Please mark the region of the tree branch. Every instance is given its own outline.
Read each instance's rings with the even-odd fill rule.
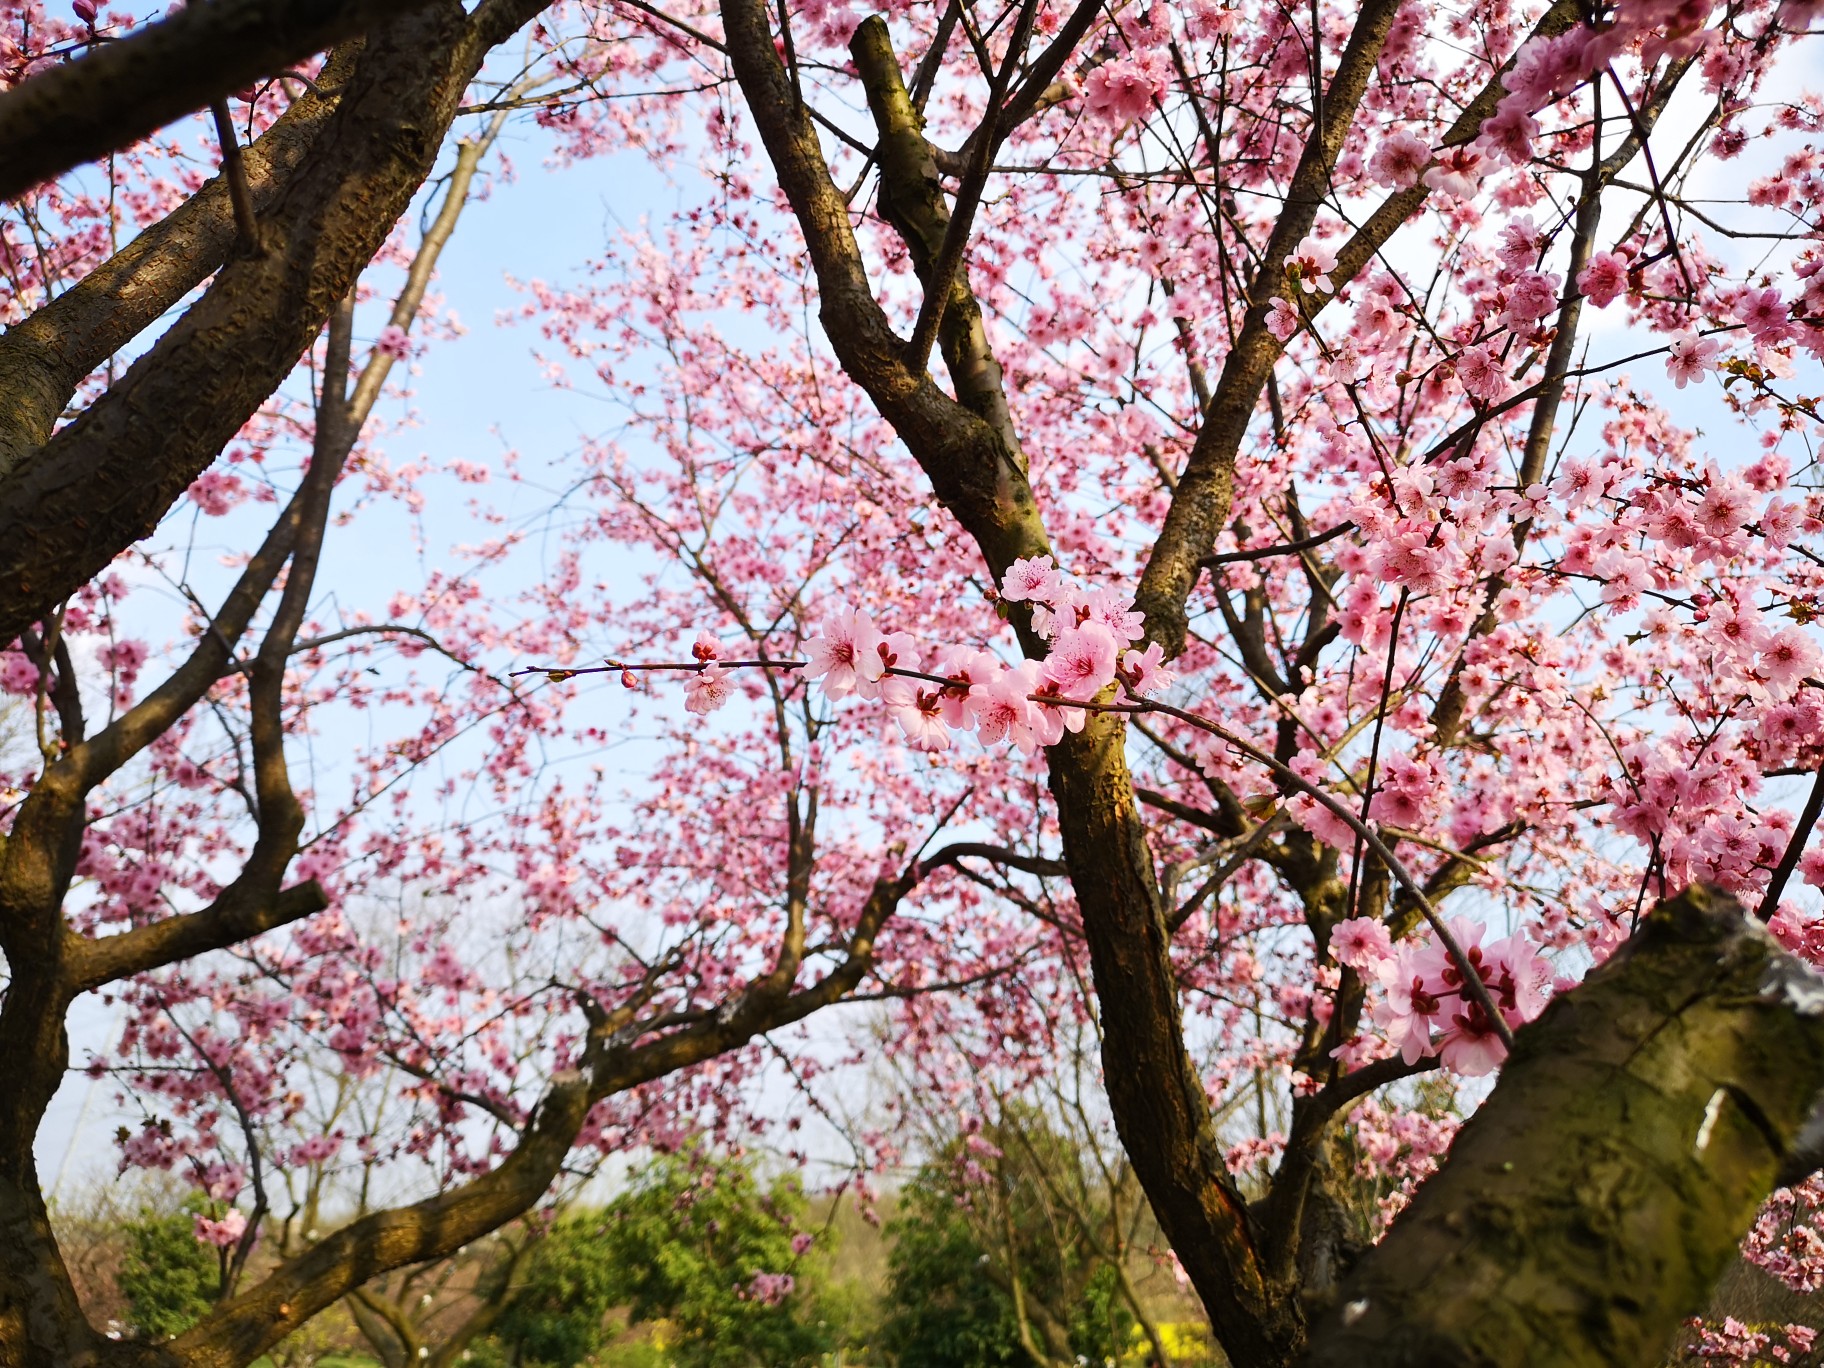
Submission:
[[[412,10],[421,0],[214,0],[209,4],[188,6],[123,38],[96,45],[82,57],[34,75],[0,97],[0,198],[10,199],[71,168],[120,149],[176,119],[385,20]]]
[[[369,34],[335,113],[306,160],[274,199],[268,217],[274,231],[266,252],[224,266],[203,298],[93,406],[0,477],[0,640],[6,640],[100,570],[124,546],[147,532],[285,377],[372,256],[431,168],[464,89],[488,49],[479,36],[536,7],[528,0],[484,5],[472,24],[454,0],[434,0]]]
[[[210,906],[193,913],[177,915],[125,932],[82,942],[71,958],[73,987],[76,992],[89,991],[134,975],[240,943],[264,932],[314,915],[328,907],[327,895],[315,879],[288,887],[269,898],[260,898],[237,879]]]
[[[1699,885],[1660,905],[1613,958],[1524,1029],[1492,1095],[1458,1133],[1446,1162],[1342,1289],[1338,1306],[1314,1332],[1311,1368],[1390,1368],[1396,1364],[1526,1365],[1547,1362],[1573,1367],[1658,1362],[1683,1319],[1699,1311],[1790,1155],[1800,1148],[1824,1086],[1824,984],[1808,966],[1788,955],[1727,896]]]
[[[139,233],[94,270],[0,335],[0,479],[30,450],[48,439],[82,380],[183,299],[224,261],[237,235],[226,177],[218,175],[171,213]],[[336,110],[360,45],[348,43],[333,53],[316,80],[241,156],[255,213],[264,211],[288,176],[299,166]]]
[[[1181,650],[1187,625],[1185,604],[1218,530],[1227,523],[1233,492],[1234,465],[1261,394],[1284,345],[1265,328],[1268,309],[1285,288],[1282,263],[1309,231],[1328,188],[1331,166],[1358,108],[1398,6],[1385,0],[1363,5],[1298,165],[1252,284],[1244,323],[1228,354],[1213,397],[1142,577],[1135,604],[1146,616],[1148,639],[1160,641],[1169,657]],[[1423,204],[1430,191],[1422,181],[1389,197],[1338,251],[1336,267],[1328,274],[1339,292]],[[1503,96],[1505,65],[1465,108],[1446,137],[1446,144],[1472,139]],[[1575,0],[1556,0],[1534,27],[1533,36],[1552,36],[1567,30],[1582,14]],[[1333,292],[1317,301],[1319,309],[1337,296]]]

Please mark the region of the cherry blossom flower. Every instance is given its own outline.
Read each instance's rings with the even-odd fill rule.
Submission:
[[[1811,636],[1795,628],[1781,629],[1762,649],[1757,665],[1757,674],[1769,687],[1775,697],[1788,697],[1805,677],[1814,673],[1818,669],[1819,648]]]
[[[1488,403],[1494,403],[1506,394],[1507,378],[1500,365],[1486,346],[1474,346],[1459,353],[1455,361],[1456,373],[1465,390],[1474,397]]]
[[[861,698],[873,698],[878,696],[882,682],[893,669],[917,670],[920,662],[916,640],[907,632],[894,632],[876,637],[872,650],[859,655],[857,663],[858,678],[855,691]]]
[[[1473,198],[1485,169],[1485,158],[1472,147],[1447,148],[1441,155],[1437,165],[1424,172],[1422,179],[1425,185],[1441,194],[1464,200]]]
[[[944,696],[941,688],[902,678],[888,678],[881,683],[880,696],[909,746],[916,750],[934,752],[947,750],[951,743],[950,728],[944,715]]]
[[[990,681],[1004,669],[1000,660],[991,653],[974,648],[957,646],[940,649],[931,672],[956,682],[955,686],[942,691],[939,704],[945,723],[952,728],[961,730],[972,729],[976,720],[974,686]]]
[[[1165,91],[1171,73],[1168,61],[1159,52],[1150,51],[1105,62],[1092,71],[1084,83],[1084,104],[1091,113],[1108,122],[1124,123],[1147,117]]]
[[[194,1235],[198,1242],[226,1249],[237,1245],[247,1227],[246,1216],[237,1208],[230,1208],[221,1219],[213,1219],[198,1213],[194,1221]]]
[[[1776,289],[1743,290],[1732,304],[1733,311],[1757,342],[1769,344],[1783,340],[1791,333],[1788,308]]]
[[[1540,123],[1530,113],[1524,100],[1511,96],[1502,101],[1495,115],[1484,121],[1474,145],[1476,150],[1497,164],[1522,165],[1531,160],[1535,141],[1541,133]]]
[[[1358,308],[1356,314],[1357,325],[1368,337],[1378,339],[1395,339],[1401,334],[1404,318],[1392,298],[1384,292],[1375,291],[1370,293]]]
[[[1061,583],[1061,577],[1050,557],[1040,557],[1016,559],[1009,567],[1002,581],[1000,592],[1001,597],[1008,602],[1051,602]]]
[[[865,612],[843,608],[823,620],[818,634],[807,638],[805,644],[807,663],[803,671],[805,678],[822,680],[821,690],[830,699],[839,699],[856,692],[870,681],[864,670],[879,670],[879,648],[885,640]],[[878,671],[871,677],[875,682],[880,678]]]
[[[1330,952],[1338,962],[1372,977],[1376,976],[1380,964],[1392,956],[1392,947],[1386,926],[1376,918],[1357,917],[1339,921],[1331,931]]]
[[[1559,275],[1529,270],[1521,275],[1508,287],[1507,307],[1499,318],[1505,325],[1514,329],[1522,329],[1553,312],[1559,303]]]
[[[1583,270],[1579,272],[1576,281],[1579,291],[1600,309],[1606,307],[1628,290],[1629,261],[1624,257],[1614,252],[1600,252],[1593,255]]]
[[[1035,705],[1029,700],[1042,681],[1039,664],[1032,661],[1022,661],[1018,666],[1002,671],[986,683],[973,686],[971,692],[977,719],[977,736],[984,745],[992,745],[1004,739],[1009,740],[1030,753],[1038,748],[1034,728],[1038,721]]]
[[[1693,381],[1701,381],[1705,372],[1716,368],[1715,358],[1720,349],[1719,344],[1712,338],[1701,338],[1689,331],[1674,338],[1666,364],[1667,374],[1680,390]]]
[[[1369,175],[1379,184],[1394,189],[1402,189],[1415,183],[1431,162],[1431,149],[1423,140],[1410,133],[1402,131],[1392,134],[1381,140],[1368,164]]]
[[[1313,234],[1302,240],[1293,254],[1287,257],[1284,263],[1289,276],[1303,291],[1312,292],[1334,293],[1329,273],[1336,267],[1335,251]]]
[[[1374,1010],[1374,1018],[1398,1048],[1404,1061],[1411,1065],[1432,1052],[1431,1032],[1441,1019],[1445,1003],[1427,984],[1426,975],[1415,962],[1415,948],[1406,945],[1395,959],[1382,962],[1381,971],[1386,989],[1385,997]]]
[[[403,328],[390,324],[382,329],[375,342],[375,350],[397,361],[407,360],[411,356],[412,348],[409,336]]]
[[[1163,646],[1157,642],[1151,642],[1143,652],[1130,649],[1124,653],[1118,672],[1127,689],[1136,696],[1145,696],[1161,692],[1170,687],[1177,675],[1163,663]]]
[[[742,1294],[744,1298],[769,1306],[781,1305],[795,1290],[795,1277],[787,1272],[778,1274],[761,1272],[754,1274]]]
[[[707,664],[688,679],[685,688],[685,706],[687,711],[705,716],[723,707],[733,695],[734,687],[729,673],[714,662]]]
[[[1114,680],[1120,647],[1113,633],[1101,623],[1091,620],[1079,627],[1059,632],[1043,665],[1046,677],[1055,683],[1062,696],[1082,701],[1090,700],[1103,688]]]

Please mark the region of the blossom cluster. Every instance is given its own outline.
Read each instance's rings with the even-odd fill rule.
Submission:
[[[964,646],[941,647],[928,660],[910,633],[881,631],[867,612],[844,606],[826,615],[805,642],[807,659],[799,668],[832,701],[852,696],[882,702],[909,747],[929,753],[949,749],[952,732],[974,733],[985,746],[1008,740],[1028,755],[1058,742],[1066,731],[1080,731],[1097,696],[1117,682],[1137,698],[1161,691],[1174,681],[1158,642],[1135,650],[1144,626],[1128,595],[1077,586],[1046,556],[1014,561],[999,591],[1003,602],[1027,604],[1033,631],[1050,644],[1045,658],[1007,666],[990,651]],[[686,709],[703,715],[723,707],[734,691],[714,636],[701,632],[691,650],[698,664],[686,687]]]
[[[1337,923],[1330,945],[1336,959],[1380,987],[1381,996],[1374,1009],[1374,1019],[1410,1065],[1435,1052],[1448,1070],[1472,1078],[1490,1073],[1505,1056],[1505,1045],[1480,1004],[1471,996],[1464,972],[1440,940],[1407,941],[1394,950],[1384,923],[1371,918],[1353,918]],[[1484,926],[1461,917],[1449,925],[1469,967],[1481,981],[1508,1027],[1515,1028],[1535,1018],[1543,1008],[1553,980],[1550,966],[1521,932],[1483,944]]]
[[[1818,1330],[1795,1322],[1759,1330],[1732,1317],[1725,1317],[1720,1326],[1711,1326],[1698,1319],[1689,1323],[1698,1333],[1690,1351],[1706,1364],[1733,1367],[1770,1363],[1791,1364],[1809,1354],[1817,1338]]]

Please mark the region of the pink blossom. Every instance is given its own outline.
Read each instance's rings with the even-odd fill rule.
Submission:
[[[1757,666],[1757,672],[1779,697],[1788,696],[1802,679],[1816,671],[1819,651],[1812,637],[1796,628],[1788,627],[1778,632],[1762,649]]]
[[[1485,158],[1472,147],[1457,147],[1444,150],[1437,164],[1425,172],[1422,179],[1426,186],[1442,194],[1468,201],[1475,196],[1481,178],[1485,170]]]
[[[1171,74],[1169,64],[1160,52],[1149,51],[1138,55],[1114,59],[1097,67],[1084,81],[1084,104],[1090,112],[1106,122],[1120,124],[1144,118],[1153,112],[1155,104],[1164,94]]]
[[[1275,296],[1268,309],[1265,320],[1266,329],[1279,341],[1285,342],[1296,333],[1301,323],[1300,315],[1285,298]]]
[[[1083,623],[1094,622],[1108,629],[1117,642],[1124,644],[1138,640],[1144,631],[1144,615],[1133,608],[1132,594],[1105,588],[1099,588],[1082,595],[1078,607],[1078,617]]]
[[[861,655],[858,660],[859,680],[856,687],[857,695],[864,698],[878,697],[882,681],[894,670],[917,670],[920,663],[919,653],[916,642],[909,633],[895,632],[879,636],[872,651]]]
[[[892,677],[881,681],[880,696],[907,743],[915,750],[934,752],[948,749],[951,743],[949,728],[944,715],[944,697],[942,688],[907,679]]]
[[[1488,403],[1494,403],[1506,394],[1507,378],[1498,361],[1486,346],[1473,346],[1460,352],[1455,361],[1456,373],[1465,390],[1474,397]]]
[[[246,498],[242,479],[231,472],[207,470],[189,486],[188,496],[204,514],[213,517],[225,515],[239,505]]]
[[[1691,381],[1702,379],[1705,372],[1716,368],[1715,358],[1720,349],[1719,344],[1712,338],[1700,338],[1689,331],[1674,338],[1666,364],[1667,374],[1681,390]]]
[[[1386,926],[1376,918],[1358,917],[1339,921],[1331,931],[1330,952],[1339,963],[1372,976],[1380,964],[1392,956],[1391,942]]]
[[[1403,316],[1392,298],[1383,292],[1376,291],[1370,293],[1356,311],[1356,323],[1358,328],[1369,337],[1390,339],[1399,336],[1404,322]]]
[[[1064,630],[1058,634],[1044,663],[1044,674],[1057,686],[1061,696],[1082,701],[1091,699],[1115,678],[1119,649],[1115,635],[1100,623],[1090,619],[1077,628]]]
[[[1523,109],[1541,110],[1554,99],[1570,90],[1587,66],[1582,50],[1588,36],[1574,31],[1555,37],[1543,36],[1530,39],[1515,53],[1512,67],[1502,78],[1503,86]]]
[[[706,715],[720,709],[732,696],[734,687],[728,672],[715,663],[707,663],[686,682],[686,711],[696,714]]]
[[[1508,288],[1507,305],[1499,320],[1511,329],[1521,329],[1548,315],[1558,306],[1560,276],[1536,271],[1529,271],[1520,275]]]
[[[800,1232],[792,1236],[791,1247],[794,1255],[802,1256],[813,1246],[814,1238],[810,1233]]]
[[[745,1298],[769,1306],[781,1305],[795,1291],[795,1277],[790,1273],[777,1274],[761,1272],[753,1275],[743,1294]]]
[[[1435,1044],[1445,1067],[1469,1077],[1491,1072],[1505,1054],[1505,1047],[1484,1011],[1467,990],[1464,974],[1439,941],[1402,948],[1396,961],[1383,961],[1378,972],[1387,992],[1374,1014],[1410,1064],[1432,1049],[1431,1030],[1443,1028]],[[1553,978],[1549,966],[1519,934],[1483,946],[1484,927],[1459,917],[1449,927],[1472,972],[1480,979],[1508,1027],[1516,1027],[1538,1016]]]
[[[1412,946],[1403,947],[1396,960],[1382,962],[1381,971],[1387,994],[1374,1011],[1374,1019],[1387,1033],[1389,1040],[1397,1046],[1406,1063],[1413,1064],[1431,1052],[1431,1032],[1444,1011],[1444,1002],[1427,984],[1427,974],[1419,969]]]
[[[1129,650],[1125,652],[1118,673],[1128,690],[1136,696],[1144,696],[1160,692],[1170,687],[1176,678],[1175,673],[1163,663],[1163,646],[1158,642],[1151,642],[1144,652]]]
[[[210,1218],[198,1213],[194,1220],[194,1236],[198,1242],[222,1248],[229,1248],[237,1245],[247,1227],[246,1216],[237,1208],[230,1208],[220,1220]]]
[[[821,690],[829,698],[838,699],[855,693],[871,681],[864,671],[879,669],[878,649],[885,640],[865,612],[844,608],[824,619],[820,626],[820,633],[805,640],[807,662],[803,672],[806,678],[822,680]],[[877,681],[880,676],[876,672],[871,679]]]
[[[1789,312],[1778,291],[1770,289],[1744,290],[1735,300],[1732,306],[1736,316],[1746,327],[1758,343],[1771,344],[1782,340],[1790,334]]]
[[[1336,266],[1335,252],[1315,235],[1310,235],[1301,241],[1294,253],[1286,258],[1284,263],[1289,277],[1304,291],[1334,292],[1329,274]]]
[[[390,324],[381,330],[374,344],[376,351],[397,361],[404,361],[410,357],[412,349],[409,336],[403,328]]]
[[[1029,753],[1038,748],[1034,727],[1038,721],[1036,708],[1030,698],[1042,681],[1038,662],[1022,661],[1019,665],[1001,672],[985,684],[976,684],[971,690],[977,721],[977,735],[984,745],[992,745],[1004,739],[1011,741]]]
[[[1398,753],[1384,757],[1377,778],[1377,790],[1369,806],[1369,814],[1374,820],[1407,829],[1417,828],[1426,821],[1446,790],[1445,779],[1429,761]]]
[[[1473,147],[1493,161],[1510,165],[1523,165],[1531,159],[1535,142],[1541,131],[1540,124],[1530,113],[1523,99],[1510,96],[1500,103],[1496,114],[1483,123]]]
[[[1532,270],[1548,243],[1530,215],[1522,215],[1504,224],[1496,251],[1507,270],[1516,274]]]
[[[1601,252],[1594,254],[1584,269],[1578,273],[1576,284],[1580,292],[1599,308],[1606,307],[1628,290],[1629,259],[1612,252]]]
[[[1049,555],[1040,557],[1016,559],[1008,568],[1003,578],[999,591],[1002,598],[1009,602],[1032,601],[1050,603],[1061,588],[1061,578]]]
[[[948,647],[940,650],[931,672],[954,682],[954,686],[943,690],[940,701],[942,715],[947,725],[958,730],[974,728],[975,723],[974,686],[992,680],[1004,667],[992,653],[969,647]]]
[[[1379,184],[1395,189],[1402,189],[1415,183],[1431,161],[1431,149],[1427,143],[1409,132],[1394,132],[1380,141],[1368,164],[1369,175]]]

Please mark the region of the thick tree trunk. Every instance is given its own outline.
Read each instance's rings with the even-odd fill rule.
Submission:
[[[1211,1318],[1218,1339],[1236,1362],[1266,1368],[1290,1363],[1304,1343],[1303,1315],[1292,1285],[1266,1277],[1243,1196],[1229,1175],[1206,1093],[1186,1048],[1165,915],[1156,895],[1152,865],[1125,761],[1123,720],[1099,716],[1051,750],[1050,779],[1058,807],[1064,850],[1091,957],[1098,1009],[1104,1025],[1103,1068],[1117,1131],[1164,1231]]]
[[[1524,1030],[1493,1094],[1460,1133],[1444,1166],[1350,1279],[1329,1316],[1314,1330],[1310,1368],[1466,1368],[1657,1365],[1683,1318],[1698,1312],[1771,1188],[1814,1143],[1824,1071],[1824,980],[1788,954],[1732,900],[1701,885],[1659,906],[1636,940]]]

